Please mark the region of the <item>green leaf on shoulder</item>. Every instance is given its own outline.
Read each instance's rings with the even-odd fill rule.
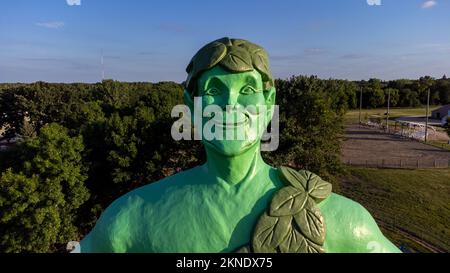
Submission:
[[[279,247],[280,252],[285,253],[323,253],[324,251],[322,247],[316,244],[309,240],[296,229],[295,228],[291,228],[287,238]]]
[[[288,167],[283,166],[278,169],[279,171],[279,175],[281,179],[285,184],[285,185],[289,185],[293,187],[298,189],[302,189],[306,191],[307,185],[307,179],[298,172],[293,169]]]
[[[244,253],[242,254],[252,253],[251,248],[250,250],[250,246],[246,245],[244,245],[244,246],[235,251],[234,253]]]
[[[265,212],[260,218],[255,228],[253,238],[252,245],[255,252],[264,253],[271,253],[276,251],[276,247],[287,237],[292,221],[292,216],[278,217],[271,217]]]
[[[300,173],[304,173],[304,176],[307,176],[307,191],[316,202],[319,202],[325,199],[330,195],[332,190],[332,184],[323,180],[317,175],[311,172],[305,171],[300,171]]]
[[[308,193],[316,202],[320,202],[325,199],[331,194],[332,188],[332,184],[323,180],[317,175],[311,172],[304,170],[297,171],[291,168],[283,166],[279,168],[279,173],[280,177],[284,183],[298,189],[302,189],[308,192]]]
[[[323,216],[322,216],[320,211],[311,199],[312,198],[308,198],[308,200],[304,208],[298,213],[294,215],[294,219],[297,227],[301,232],[306,237],[313,242],[320,245],[324,244],[325,236],[325,228]]]
[[[302,209],[306,202],[308,196],[306,192],[302,191],[291,186],[286,186],[277,192],[274,196],[271,203],[270,208],[270,216],[284,216],[293,215],[297,213]]]

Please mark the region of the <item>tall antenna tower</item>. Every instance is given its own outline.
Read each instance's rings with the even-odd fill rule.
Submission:
[[[101,80],[103,81],[105,78],[104,60],[103,48],[102,50],[101,48]]]

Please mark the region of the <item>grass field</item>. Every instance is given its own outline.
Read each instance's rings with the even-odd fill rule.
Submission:
[[[424,106],[419,108],[390,108],[390,119],[394,119],[399,117],[408,116],[425,116],[426,110]],[[386,108],[378,108],[376,109],[362,109],[361,113],[361,117],[364,122],[366,117],[370,117],[372,115],[378,115],[385,118],[384,114],[386,113]],[[351,110],[347,112],[344,118],[346,123],[359,123],[359,110]],[[435,109],[439,108],[439,106],[430,106],[430,112]]]
[[[448,142],[442,141],[430,141],[426,143],[426,144],[434,146],[440,148],[450,150],[450,144]]]
[[[414,170],[348,168],[348,174],[339,177],[338,192],[360,203],[370,211],[377,221],[385,235],[404,250],[414,252],[450,252],[450,169]]]

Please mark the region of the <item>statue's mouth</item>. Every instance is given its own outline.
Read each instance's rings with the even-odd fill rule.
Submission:
[[[214,123],[215,126],[221,127],[227,129],[232,129],[238,127],[245,126],[249,124],[250,118],[245,114],[244,114],[237,120],[232,120],[230,123],[230,120],[226,120],[220,119],[220,120],[213,118],[211,119]]]

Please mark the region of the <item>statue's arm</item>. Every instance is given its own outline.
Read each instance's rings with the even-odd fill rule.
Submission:
[[[375,220],[372,216],[364,207],[360,206],[360,217],[361,221],[359,224],[362,232],[367,229],[366,234],[360,239],[363,243],[361,248],[356,250],[359,252],[378,253],[401,253],[400,249],[395,246],[391,241],[387,239],[381,231]]]
[[[401,252],[397,247],[384,236],[371,214],[360,204],[343,196],[333,193],[326,202],[322,210],[325,216],[326,232],[326,248],[331,252],[373,253],[397,253]]]

